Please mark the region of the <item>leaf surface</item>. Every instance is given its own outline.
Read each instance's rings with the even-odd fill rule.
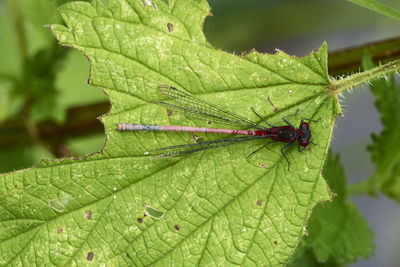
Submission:
[[[1,176],[0,191],[0,248],[1,252],[0,264],[28,264],[33,261],[38,264],[81,265],[91,261],[97,264],[164,265],[188,264],[193,265],[274,265],[287,263],[304,232],[306,223],[315,204],[331,198],[328,187],[320,174],[330,137],[334,118],[341,112],[335,97],[325,93],[326,86],[330,81],[327,72],[327,47],[324,43],[319,51],[302,58],[293,57],[279,51],[275,55],[261,54],[255,51],[241,57],[219,51],[208,44],[202,32],[202,22],[209,13],[207,1],[170,0],[168,5],[163,1],[133,1],[109,1],[106,7],[102,1],[67,3],[59,9],[67,26],[54,25],[50,27],[61,44],[81,50],[91,62],[90,84],[102,88],[109,96],[112,106],[111,112],[102,118],[107,136],[107,142],[102,152],[83,159],[66,159],[54,161],[44,161],[34,168]],[[145,151],[161,147],[194,142],[188,133],[141,132],[117,132],[115,123],[135,123],[202,126],[209,126],[206,121],[191,120],[177,113],[167,113],[165,109],[149,102],[153,99],[163,99],[156,89],[159,84],[172,85],[247,118],[262,123],[251,111],[250,106],[273,125],[284,125],[280,118],[300,110],[297,116],[287,117],[296,127],[302,118],[321,119],[317,122],[310,122],[313,146],[299,154],[295,144],[285,151],[291,165],[290,172],[280,150],[283,145],[275,144],[249,158],[247,156],[266,142],[262,140],[192,154],[186,157],[154,160],[144,155]],[[206,140],[219,139],[225,136],[200,134]],[[275,114],[268,101],[267,96],[280,112]],[[215,122],[212,127],[224,127]]]

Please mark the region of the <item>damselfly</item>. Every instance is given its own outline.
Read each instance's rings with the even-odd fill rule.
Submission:
[[[235,114],[178,89],[172,86],[164,85],[158,86],[159,91],[177,104],[174,104],[162,101],[151,101],[154,103],[162,106],[169,110],[173,110],[181,112],[188,116],[196,118],[204,119],[241,128],[252,129],[254,130],[224,129],[182,126],[152,125],[128,123],[117,123],[117,131],[162,131],[185,132],[212,133],[246,135],[243,137],[225,139],[165,147],[156,149],[145,153],[160,153],[155,157],[167,157],[180,156],[208,149],[226,146],[240,142],[249,141],[259,139],[267,139],[271,140],[247,156],[249,157],[268,145],[278,141],[288,143],[281,148],[281,152],[288,164],[288,170],[290,163],[284,152],[284,150],[297,141],[298,145],[298,151],[301,152],[310,144],[311,132],[308,125],[305,121],[315,122],[319,120],[315,120],[303,118],[300,123],[299,128],[295,128],[286,118],[290,116],[295,116],[299,110],[294,114],[281,117],[286,124],[285,126],[275,126],[270,124],[265,120],[252,108],[252,110],[268,127],[263,126],[239,115]]]

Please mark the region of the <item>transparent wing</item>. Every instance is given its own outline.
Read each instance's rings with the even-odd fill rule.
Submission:
[[[257,139],[266,139],[266,136],[245,136],[245,137],[217,140],[210,141],[198,143],[188,144],[179,145],[160,148],[146,152],[146,155],[152,155],[156,158],[171,157],[177,156],[181,156],[192,153],[209,149],[221,147],[246,141],[251,141]]]
[[[221,108],[211,103],[209,103],[186,92],[179,90],[174,87],[166,85],[161,85],[157,88],[161,91],[160,92],[178,104],[178,105],[165,102],[161,101],[153,101],[153,103],[160,105],[164,107],[169,110],[173,110],[181,112],[188,116],[196,118],[201,119],[209,120],[221,123],[227,125],[237,126],[237,127],[250,129],[251,128],[262,130],[266,128],[258,124],[241,116],[228,111]]]

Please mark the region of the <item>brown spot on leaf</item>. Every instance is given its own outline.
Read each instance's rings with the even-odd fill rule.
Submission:
[[[258,206],[262,206],[262,200],[257,200],[257,204]]]
[[[174,225],[174,229],[177,231],[181,230],[180,229],[180,225],[179,224],[175,224],[177,225]]]
[[[91,210],[87,210],[86,212],[85,210],[85,218],[90,219],[92,218],[92,211]]]
[[[57,228],[57,233],[60,234],[63,232],[63,228],[59,226]]]
[[[167,23],[167,27],[170,33],[171,32],[173,31],[173,24],[169,23]]]
[[[172,116],[173,112],[172,110],[167,110],[167,115],[168,117]]]
[[[258,166],[259,164],[259,167],[264,168],[266,168],[266,166],[263,162],[259,162]]]
[[[139,223],[143,223],[143,219],[141,218],[137,218],[137,222]]]
[[[273,242],[275,246],[276,244],[277,246],[278,242],[276,240]]]
[[[90,261],[92,261],[94,254],[93,252],[89,252],[87,256],[87,260]]]

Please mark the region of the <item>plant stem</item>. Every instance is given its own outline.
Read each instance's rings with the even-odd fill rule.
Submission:
[[[361,195],[376,196],[376,193],[371,188],[370,179],[366,179],[361,182],[353,184],[348,185],[347,189],[347,193],[349,197],[359,196]]]
[[[359,71],[361,64],[364,50],[368,50],[374,62],[378,65],[380,62],[384,64],[399,58],[400,56],[400,37],[394,37],[396,38],[382,40],[369,43],[363,44],[359,46],[350,47],[335,51],[329,53],[328,58],[328,65],[329,75],[336,77],[350,73],[354,73]]]
[[[328,87],[327,90],[328,93],[337,96],[345,91],[364,84],[378,78],[382,78],[391,75],[400,71],[400,59],[398,59],[383,65],[378,66],[372,69],[354,74],[346,77],[347,78],[332,81]]]

